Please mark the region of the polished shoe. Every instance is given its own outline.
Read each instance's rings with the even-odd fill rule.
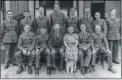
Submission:
[[[88,74],[89,68],[87,67],[85,67],[85,74]]]
[[[56,72],[56,71],[55,67],[52,67],[52,74],[55,74]]]
[[[32,74],[32,71],[31,66],[28,66],[28,73],[31,74]]]
[[[85,67],[82,67],[81,70],[82,75],[85,75]]]
[[[8,69],[9,65],[10,64],[5,64],[4,69]]]
[[[121,63],[117,60],[116,60],[112,62],[115,62],[113,63],[119,64]]]
[[[24,71],[23,67],[20,67],[16,73],[16,74],[20,74],[23,70]]]
[[[113,73],[117,73],[116,72],[112,67],[109,67],[108,70],[109,71]]]
[[[35,72],[35,75],[39,75],[39,68],[37,68]]]
[[[47,69],[47,75],[51,75],[51,70],[48,66]]]
[[[95,67],[93,65],[89,71],[89,73],[91,73],[95,71]]]

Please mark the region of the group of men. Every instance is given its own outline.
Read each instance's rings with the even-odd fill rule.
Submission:
[[[112,67],[112,62],[119,64],[120,63],[117,57],[118,57],[118,51],[120,36],[120,21],[116,16],[116,11],[114,8],[110,13],[110,17],[106,20],[100,18],[100,13],[98,12],[95,13],[95,21],[90,15],[90,9],[85,7],[84,11],[84,15],[83,17],[79,19],[75,14],[76,9],[74,7],[70,9],[70,15],[66,19],[65,16],[61,11],[60,13],[60,6],[56,3],[54,6],[54,13],[51,13],[49,18],[46,16],[44,16],[44,8],[40,6],[39,11],[40,15],[33,21],[31,17],[30,19],[30,15],[29,11],[25,11],[24,14],[25,18],[21,20],[19,26],[17,21],[12,19],[13,13],[10,9],[7,13],[7,19],[2,23],[2,27],[1,34],[3,38],[3,43],[4,43],[6,47],[5,62],[5,67],[3,68],[7,69],[9,67],[10,61],[10,56],[14,55],[16,59],[19,69],[17,70],[17,74],[21,73],[24,69],[23,68],[24,65],[23,60],[28,57],[28,74],[32,74],[33,70],[32,69],[33,62],[34,63],[36,68],[35,70],[35,74],[39,74],[40,63],[40,59],[42,56],[42,54],[46,54],[47,68],[47,74],[50,75],[51,73],[55,74],[56,70],[56,60],[57,54],[60,54],[60,72],[62,72],[64,68],[63,69],[65,54],[65,49],[63,39],[64,35],[67,33],[67,28],[70,26],[74,27],[74,33],[78,34],[79,40],[79,46],[78,44],[79,49],[78,54],[78,58],[80,63],[81,73],[85,74],[88,70],[90,65],[92,66],[90,70],[93,71],[95,70],[95,64],[96,58],[98,53],[106,53],[108,64],[108,70],[114,73],[116,72]],[[83,58],[85,54],[86,58]],[[86,29],[83,28],[85,27]]]

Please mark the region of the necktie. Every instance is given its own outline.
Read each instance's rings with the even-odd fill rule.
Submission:
[[[10,19],[10,23],[12,23],[12,19]]]

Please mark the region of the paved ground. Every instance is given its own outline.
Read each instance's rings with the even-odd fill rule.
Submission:
[[[46,74],[46,69],[45,65],[43,65],[40,71],[40,74],[39,75],[35,75],[35,71],[33,74],[28,74],[27,71],[25,71],[20,74],[16,74],[16,70],[19,68],[16,66],[10,65],[10,66],[9,68],[5,70],[4,68],[4,64],[1,65],[1,78],[76,78],[74,79],[79,78],[121,78],[121,64],[112,64],[114,65],[113,67],[117,72],[116,74],[112,73],[107,70],[107,66],[108,67],[106,63],[105,64],[105,68],[103,69],[101,65],[102,64],[97,63],[99,64],[96,64],[96,71],[94,73],[90,73],[86,75],[81,75],[80,70],[79,70],[74,74],[67,74],[65,71],[62,75],[58,70],[58,67],[56,71],[57,71],[56,74],[54,74],[50,75],[50,76]]]

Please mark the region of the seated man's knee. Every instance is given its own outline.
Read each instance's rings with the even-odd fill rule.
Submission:
[[[15,52],[14,56],[16,57],[20,56],[21,52],[21,50],[20,50],[16,52]]]
[[[53,48],[51,51],[51,55],[55,55],[56,52]]]
[[[46,54],[49,55],[50,55],[50,50],[47,48],[45,51]]]
[[[78,53],[79,56],[84,56],[83,51],[81,50],[79,50]]]
[[[37,55],[35,50],[32,50],[31,52],[31,56],[35,57]]]
[[[59,51],[60,53],[64,53],[64,49],[62,47]]]

